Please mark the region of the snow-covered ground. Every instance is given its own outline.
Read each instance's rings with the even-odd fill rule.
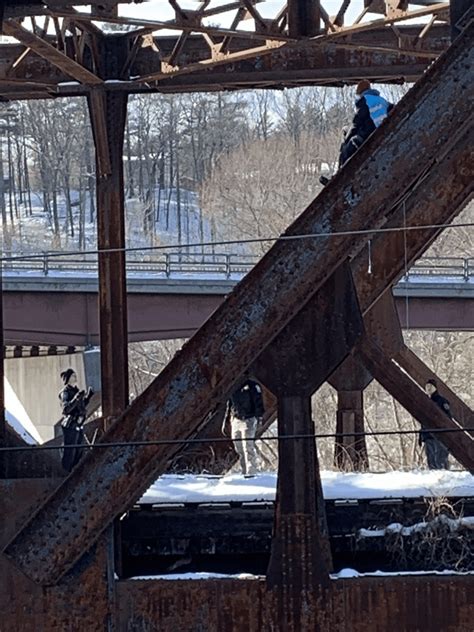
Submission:
[[[23,439],[30,445],[35,445],[42,442],[41,438],[36,428],[26,412],[23,406],[6,378],[4,381],[5,407],[5,417],[7,422],[16,432]]]
[[[328,471],[321,472],[324,497],[329,500],[345,500],[393,498],[474,496],[474,476],[467,472],[431,471],[418,471],[407,472],[397,471],[385,473],[348,473]],[[277,477],[275,473],[260,473],[250,479],[237,474],[220,477],[202,475],[163,475],[152,485],[139,502],[143,504],[208,503],[237,501],[242,502],[269,502],[274,501]]]
[[[197,194],[191,190],[182,189],[179,193],[174,189],[156,187],[154,194],[153,211],[155,223],[155,235],[145,234],[144,227],[145,206],[151,204],[134,197],[125,199],[126,213],[126,238],[128,247],[139,248],[153,245],[211,241],[211,229],[209,221],[201,215]],[[8,254],[48,250],[52,249],[53,239],[53,216],[45,209],[43,197],[39,192],[31,192],[32,214],[26,217],[26,208],[18,202],[21,218],[18,223],[21,228],[11,237],[12,241],[11,245],[3,243],[3,250]],[[53,249],[70,251],[79,249],[79,191],[71,190],[72,211],[74,227],[74,238],[68,229],[66,199],[63,194],[59,194],[57,200],[57,211],[61,234],[61,246]],[[85,221],[84,232],[86,249],[95,249],[97,241],[97,227],[91,217],[90,198],[88,194],[84,199],[85,213]],[[200,248],[190,248],[188,252],[200,252]]]

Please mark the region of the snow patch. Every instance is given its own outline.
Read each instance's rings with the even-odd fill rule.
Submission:
[[[342,500],[430,497],[474,496],[474,476],[467,472],[421,471],[405,472],[397,471],[385,473],[348,473],[328,471],[321,472],[324,497],[329,500]],[[241,475],[234,474],[221,477],[201,475],[163,475],[152,485],[139,502],[143,504],[165,504],[227,502],[270,502],[274,501],[277,477],[276,473],[262,472],[251,478],[245,478]]]
[[[246,580],[259,579],[262,577],[247,573],[233,574],[229,574],[206,572],[190,572],[188,573],[182,573],[158,575],[137,576],[129,578],[131,580],[197,580],[220,579],[242,579]]]
[[[35,445],[43,442],[37,430],[7,379],[4,379],[5,402],[5,415],[6,421],[15,431],[23,439],[30,445]]]

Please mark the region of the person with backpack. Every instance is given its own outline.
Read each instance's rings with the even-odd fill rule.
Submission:
[[[419,445],[422,446],[424,444],[429,470],[449,469],[448,459],[449,457],[449,452],[445,445],[434,436],[425,430],[421,430],[419,437]],[[437,389],[437,383],[433,378],[426,382],[425,390],[435,404],[452,420],[452,416],[449,401],[441,396]]]
[[[350,130],[346,133],[342,144],[340,150],[338,165],[339,170],[362,145],[373,132],[378,128],[388,115],[394,105],[381,96],[378,90],[372,88],[370,83],[366,78],[358,83],[356,90],[356,99],[355,104],[356,112]],[[321,184],[327,185],[331,179],[322,175],[320,179]]]
[[[222,427],[223,434],[225,434],[226,425],[230,420],[231,430],[231,437],[239,459],[243,475],[254,475],[257,469],[257,454],[254,440],[259,420],[263,416],[264,408],[262,390],[259,384],[254,380],[247,378],[232,395],[228,403]]]

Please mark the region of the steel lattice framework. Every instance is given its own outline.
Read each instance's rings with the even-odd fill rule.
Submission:
[[[400,629],[439,629],[440,620],[450,629],[472,629],[472,580],[460,577],[455,590],[442,582],[395,580],[355,581],[352,588],[330,580],[331,558],[310,397],[326,380],[338,390],[335,462],[344,467],[345,453],[360,470],[368,465],[364,440],[344,443],[342,436],[363,431],[362,392],[373,377],[425,428],[444,429],[442,442],[465,468],[474,472],[473,411],[438,379],[439,388],[453,403],[451,420],[420,389],[434,374],[404,344],[390,288],[473,196],[473,111],[474,27],[471,0],[450,1],[365,0],[359,15],[351,18],[355,0],[343,0],[332,17],[328,0],[290,0],[269,18],[266,1],[240,0],[221,4],[208,0],[191,5],[169,0],[142,17],[110,0],[90,1],[91,13],[81,13],[82,0],[6,1],[0,9],[3,33],[13,38],[0,43],[0,99],[87,95],[96,150],[100,328],[103,419],[96,422],[107,448],[91,450],[63,483],[2,480],[0,538],[0,603],[5,629],[38,630],[190,629],[227,630],[387,630],[396,616]],[[129,405],[123,149],[128,93],[346,84],[363,77],[385,82],[420,79],[382,125],[285,233],[299,240],[279,240],[143,393]],[[166,589],[163,584],[115,581],[112,524],[197,436],[212,442],[223,405],[247,371],[258,378],[270,395],[265,425],[278,415],[279,445],[278,488],[270,562],[265,582],[210,582],[205,586]],[[11,460],[9,471],[0,460],[0,478],[30,476],[34,467],[42,474],[49,465],[40,457],[38,463]],[[0,446],[16,445],[8,434],[0,414]],[[369,239],[374,266],[368,274],[365,250]],[[0,362],[0,412],[3,407]]]
[[[11,38],[0,45],[0,95],[4,98],[25,98],[85,94],[108,81],[107,89],[127,92],[232,89],[247,87],[289,87],[297,85],[341,85],[366,76],[376,81],[396,82],[417,80],[429,63],[450,45],[450,19],[450,3],[424,0],[342,0],[335,14],[330,16],[331,0],[289,0],[278,10],[264,0],[203,0],[192,4],[176,0],[140,4],[112,2],[108,0],[88,2],[92,9],[88,14],[79,6],[87,3],[62,0],[15,2],[7,1],[3,14],[2,31]],[[112,78],[103,71],[103,40],[123,40],[126,53]]]

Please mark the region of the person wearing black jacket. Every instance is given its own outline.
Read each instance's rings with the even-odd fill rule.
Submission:
[[[84,443],[84,436],[83,425],[87,416],[87,406],[93,394],[91,387],[86,392],[77,388],[77,376],[73,369],[70,368],[60,374],[64,386],[58,395],[61,402],[63,418],[62,417],[61,426],[63,433],[63,443],[64,447],[61,460],[64,469],[70,472],[80,459],[82,451],[81,448],[73,447]]]
[[[235,449],[239,457],[241,468],[244,475],[255,474],[257,467],[257,455],[254,440],[259,419],[263,416],[264,410],[262,391],[258,383],[250,379],[246,379],[232,395],[228,403],[222,427],[223,434],[225,434],[225,427],[229,420],[231,425],[231,435]]]
[[[361,146],[367,139],[381,124],[385,119],[393,108],[393,104],[389,102],[381,96],[378,90],[371,88],[371,84],[368,80],[364,79],[357,84],[355,105],[356,111],[352,124],[352,127],[346,135],[340,149],[338,168],[340,169]],[[325,176],[320,176],[320,182],[324,185],[328,184],[329,178]]]
[[[429,469],[433,470],[438,469],[449,469],[448,459],[449,452],[445,445],[429,432],[425,430],[421,430],[419,437],[419,445],[424,445]],[[449,402],[439,394],[435,380],[431,379],[426,383],[425,390],[435,404],[452,420],[452,416]]]

